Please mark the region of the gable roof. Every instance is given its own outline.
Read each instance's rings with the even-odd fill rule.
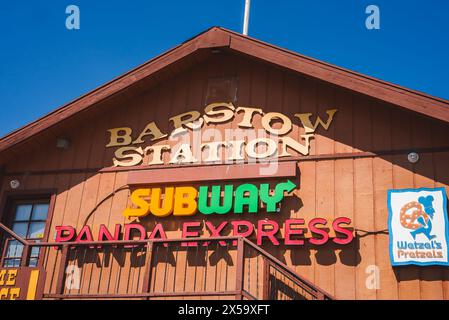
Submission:
[[[316,78],[347,89],[352,90],[403,108],[423,114],[449,123],[449,101],[428,95],[364,75],[301,55],[297,53],[263,42],[220,27],[213,27],[166,52],[69,103],[61,107],[41,118],[17,130],[12,132],[0,139],[0,154],[11,148],[48,129],[82,111],[90,109],[98,103],[157,73],[167,67],[184,59],[202,49],[224,48],[312,77]]]

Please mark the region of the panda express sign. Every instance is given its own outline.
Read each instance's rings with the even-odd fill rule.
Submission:
[[[266,240],[278,246],[281,240],[286,245],[304,245],[306,241],[314,245],[324,245],[330,241],[343,245],[352,242],[353,238],[350,218],[339,217],[329,221],[323,218],[315,218],[308,221],[301,219],[286,219],[281,227],[276,221],[265,217],[255,222],[239,219],[249,214],[263,214],[275,218],[280,215],[280,207],[286,193],[291,193],[297,186],[289,180],[274,185],[246,183],[235,185],[166,186],[149,188],[140,188],[132,191],[130,198],[131,205],[123,210],[122,215],[129,219],[140,219],[153,216],[157,223],[152,230],[146,230],[140,223],[117,224],[112,231],[102,224],[95,235],[88,225],[78,230],[70,226],[56,226],[56,242],[75,241],[92,241],[133,240],[137,234],[139,240],[150,239],[168,239],[162,222],[168,219],[179,219],[182,238],[199,237],[201,230],[207,231],[211,237],[215,237],[230,234],[234,236],[255,237],[259,246]],[[327,119],[323,120],[319,117],[312,117],[312,113],[294,114],[304,129],[299,141],[287,136],[293,129],[292,121],[286,116],[280,113],[265,113],[259,108],[236,107],[231,103],[213,103],[206,107],[202,116],[196,111],[189,112],[170,118],[174,128],[169,138],[184,136],[190,131],[195,132],[213,130],[214,141],[196,144],[199,155],[195,151],[195,143],[183,141],[174,147],[167,144],[152,145],[141,147],[143,143],[153,142],[167,137],[154,122],[147,124],[144,129],[136,134],[128,127],[109,129],[109,142],[106,147],[117,147],[113,160],[114,166],[123,167],[142,165],[209,163],[216,163],[221,160],[233,162],[239,161],[269,159],[292,156],[290,150],[306,156],[309,152],[310,141],[314,136],[315,131],[320,125],[328,131],[337,109],[327,110]],[[201,129],[204,125],[225,123],[231,120],[240,112],[243,117],[237,127],[246,129],[245,134],[254,129],[254,115],[259,114],[264,133],[268,133],[270,137],[241,136],[234,140],[229,136],[217,140],[217,128]],[[204,217],[203,222],[183,220],[196,215]],[[221,158],[220,147],[229,153],[225,159]],[[168,163],[164,163],[163,152],[170,154]],[[219,223],[213,223],[207,218],[224,219]],[[208,149],[208,156],[202,157],[201,152]],[[259,145],[265,146],[264,150],[260,150]],[[197,169],[204,170],[204,166]]]

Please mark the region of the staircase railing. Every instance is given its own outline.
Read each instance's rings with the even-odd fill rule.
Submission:
[[[244,238],[245,245],[245,254],[248,258],[245,264],[244,290],[251,294],[255,299],[272,300],[334,300],[333,296],[315,285],[294,271],[272,255],[246,238]],[[260,293],[259,278],[259,267],[258,263],[262,265],[262,287],[263,291]]]
[[[59,243],[51,242],[33,242],[22,239],[7,227],[0,223],[1,267],[6,267],[5,261],[11,261],[8,245],[11,241],[18,241],[23,250],[15,261],[16,266],[29,266],[30,257],[35,257],[37,251],[39,255],[37,266],[46,270],[46,277],[43,298],[50,299],[174,299],[178,298],[211,299],[239,299],[249,300],[262,299],[266,300],[291,299],[333,299],[333,297],[296,273],[276,258],[246,238],[233,236],[205,238],[171,239],[152,239],[132,241],[72,242]]]

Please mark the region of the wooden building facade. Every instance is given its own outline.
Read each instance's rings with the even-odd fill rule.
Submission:
[[[29,298],[220,298],[269,299],[312,298],[364,299],[449,299],[449,268],[443,265],[423,266],[414,265],[392,266],[390,259],[387,195],[389,189],[449,188],[449,102],[326,64],[220,28],[212,28],[171,50],[0,140],[0,213],[2,225],[2,270],[40,270],[39,280],[35,280],[35,295],[28,289]],[[176,210],[164,216],[124,217],[124,210],[135,207],[130,196],[135,190],[149,188],[217,186],[252,184],[268,183],[271,189],[288,179],[295,184],[294,190],[286,193],[276,212],[267,212],[266,204],[258,204],[257,212],[242,213],[175,215]],[[240,159],[238,164],[210,160],[212,147],[199,148],[197,154],[178,156],[180,143],[169,136],[178,129],[191,146],[199,132],[202,141],[240,141],[228,135],[244,134],[243,151],[230,160]],[[144,239],[130,243],[88,244],[99,240],[101,228],[114,232],[121,227],[119,239],[123,240],[124,226],[131,223],[143,226],[147,233]],[[267,126],[278,140],[275,152],[266,157],[251,157],[269,144],[248,149],[249,135],[258,130],[267,133]],[[235,237],[232,221],[248,220],[255,228],[246,241]],[[257,234],[265,225],[259,221],[274,221],[279,227],[276,245],[268,236],[258,241]],[[348,218],[345,228],[354,236],[351,242],[342,244],[333,240],[345,238],[331,223],[339,218]],[[303,233],[286,244],[286,222],[293,220],[298,225],[303,218]],[[68,241],[55,244],[57,227],[72,226],[76,233]],[[321,225],[330,238],[319,245],[310,240],[324,237],[308,226],[309,221],[324,221]],[[186,220],[192,237],[202,237],[188,244],[173,239],[186,240]],[[268,166],[266,159],[276,163],[275,171],[258,176]],[[151,146],[166,146],[159,159]],[[187,119],[199,120],[199,129],[182,122]],[[226,157],[225,147],[217,149],[219,161]],[[414,164],[407,157],[413,151],[420,156]],[[74,240],[87,225],[91,233]],[[207,238],[222,225],[215,235],[229,238]],[[116,153],[119,148],[132,145],[121,154]],[[224,116],[229,112],[229,118],[222,122],[215,121]],[[160,240],[163,234],[173,243]],[[206,108],[217,103],[217,109]]]

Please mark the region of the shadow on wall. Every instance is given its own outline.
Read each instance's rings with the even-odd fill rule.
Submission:
[[[286,246],[282,244],[278,246],[264,242],[263,249],[285,264],[295,266],[311,266],[315,265],[330,266],[340,263],[347,266],[357,267],[362,261],[360,253],[360,238],[365,235],[361,235],[354,238],[352,243],[342,246],[330,242],[322,246],[317,246],[306,243],[301,246]],[[153,247],[153,267],[168,265],[175,268],[198,267],[217,267],[225,265],[230,268],[236,267],[236,243],[227,242],[222,246],[215,242],[207,246],[182,247],[180,243],[167,246],[161,243]],[[147,263],[146,248],[142,246],[130,246],[124,249],[113,246],[106,247],[76,249],[68,259],[75,262],[80,267],[91,265],[101,268],[112,268],[114,264],[122,268],[128,265],[133,268],[143,268]],[[394,273],[398,282],[415,280],[430,281],[448,281],[447,268],[438,266],[421,267],[413,266],[393,267]],[[245,250],[245,259],[257,258],[259,254],[254,250]],[[290,261],[286,262],[286,257],[290,257]]]
[[[405,281],[419,280],[424,281],[449,281],[449,276],[447,271],[447,267],[439,266],[427,266],[423,267],[411,265],[409,266],[405,266],[393,267],[394,274],[398,282]]]
[[[276,246],[269,244],[264,245],[264,249],[285,264],[288,264],[285,258],[286,256],[290,256],[291,260],[291,265],[296,266],[313,266],[312,260],[314,255],[316,263],[320,265],[327,266],[333,265],[339,262],[348,266],[357,266],[361,261],[361,257],[359,251],[359,242],[357,236],[352,243],[343,246],[328,242],[327,244],[320,246],[313,245],[306,242],[303,246],[286,246],[284,245]]]

